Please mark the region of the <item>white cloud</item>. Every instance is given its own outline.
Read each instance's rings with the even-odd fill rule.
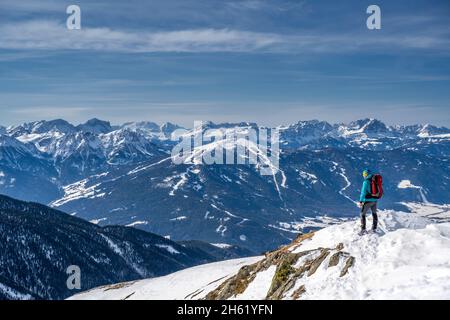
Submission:
[[[20,109],[16,108],[10,111],[13,113],[20,115],[28,121],[28,120],[32,121],[36,119],[45,119],[64,118],[68,118],[70,119],[75,117],[82,116],[86,112],[92,111],[92,109],[84,107],[26,107]]]
[[[113,30],[109,28],[84,28],[80,30],[67,30],[63,24],[46,20],[36,20],[32,21],[0,25],[0,48],[7,49],[69,50],[121,51],[126,52],[270,52],[293,53],[313,53],[320,52],[329,53],[359,51],[384,52],[391,50],[412,49],[440,49],[446,52],[450,51],[450,39],[444,34],[405,34],[407,35],[381,33],[377,34],[316,34],[306,33],[286,35],[282,34],[254,32],[238,30],[210,28],[172,31],[131,31]]]
[[[53,21],[44,21],[40,20],[21,23],[9,24],[0,26],[0,47],[4,49],[39,49],[62,50],[72,49],[135,52],[166,52],[170,51],[179,52],[252,51],[273,45],[282,40],[279,36],[275,35],[223,29],[205,29],[155,32],[144,32],[117,31],[106,28],[84,28],[80,30],[67,30],[64,25]]]
[[[44,0],[37,1],[23,0],[19,1],[15,0],[2,0],[0,4],[0,10],[3,12],[22,12],[26,13],[35,12],[65,12],[65,4],[58,0],[48,0],[42,1]]]

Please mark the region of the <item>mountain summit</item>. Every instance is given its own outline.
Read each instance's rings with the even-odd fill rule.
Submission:
[[[101,120],[94,118],[89,120],[86,123],[78,125],[77,129],[85,132],[89,132],[97,134],[106,133],[110,132],[114,129],[111,126],[110,122]]]

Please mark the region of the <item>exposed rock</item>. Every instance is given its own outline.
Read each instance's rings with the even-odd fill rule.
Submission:
[[[350,268],[354,265],[355,259],[353,256],[350,256],[346,261],[346,262],[340,274],[340,278],[341,277],[345,276],[348,272],[349,268]]]
[[[112,285],[106,286],[105,287],[104,291],[113,290],[115,290],[123,288],[128,287],[134,284],[137,281],[133,281],[129,282],[125,282]]]
[[[304,234],[300,234],[293,240],[292,245],[296,245],[300,244],[304,240],[312,238],[314,234],[314,232],[309,232],[311,233]]]
[[[288,259],[282,261],[282,263],[278,266],[274,276],[273,281],[274,283],[279,282],[284,282],[288,279],[291,274],[295,272],[295,270],[292,265],[292,261],[288,261]]]
[[[318,268],[329,254],[329,249],[319,249],[321,250],[321,254],[317,258],[312,261],[309,268],[308,277],[314,274]]]
[[[295,284],[295,280],[304,273],[299,274],[298,270],[293,267],[293,266],[299,258],[301,256],[307,254],[304,252],[295,254],[292,253],[286,254],[282,261],[278,266],[274,275],[271,286],[268,292],[266,299],[277,300],[281,298],[282,294],[291,288]]]
[[[328,267],[333,267],[338,265],[341,259],[349,256],[349,254],[341,251],[339,251],[335,253],[330,257]]]
[[[293,292],[291,296],[294,300],[298,300],[301,295],[306,292],[305,286],[303,285],[300,286],[300,287]]]
[[[252,265],[242,267],[237,274],[224,282],[216,289],[207,294],[205,298],[207,300],[224,300],[243,293],[254,279],[257,273],[266,270],[273,265],[277,265],[278,267],[271,287],[266,298],[270,300],[273,295],[278,296],[275,292],[285,292],[278,289],[281,287],[285,288],[286,282],[290,279],[289,274],[290,276],[295,269],[291,266],[301,257],[311,252],[307,251],[299,253],[293,253],[289,250],[295,245],[300,244],[303,240],[311,238],[314,233],[307,233],[299,236],[289,245],[274,251],[268,252],[265,255],[265,259]]]
[[[338,251],[331,256],[329,260],[328,267],[333,267],[338,265],[340,258],[342,254],[342,253]]]
[[[257,272],[259,263],[246,266],[242,267],[236,275],[223,283],[215,290],[208,293],[205,299],[208,300],[224,300],[242,293],[246,290],[250,282],[252,282]]]
[[[304,273],[308,270],[304,267],[302,267],[298,269],[294,269],[295,271],[286,281],[278,285],[278,287],[275,291],[271,292],[270,289],[266,299],[271,300],[278,300],[282,299],[286,292],[293,288],[295,284],[298,279],[303,277]]]
[[[278,300],[284,298],[287,292],[295,287],[297,281],[305,276],[309,277],[314,275],[330,254],[333,253],[330,258],[327,267],[337,266],[341,260],[347,258],[344,268],[341,272],[341,276],[345,275],[354,262],[354,258],[347,253],[342,251],[344,247],[341,242],[334,248],[320,248],[298,252],[293,252],[299,245],[303,241],[312,237],[315,233],[309,233],[298,236],[292,243],[277,250],[266,253],[264,259],[254,264],[242,267],[237,274],[225,281],[216,289],[207,294],[205,300],[218,299],[220,300],[232,298],[245,292],[249,285],[255,278],[258,273],[266,270],[271,266],[277,266],[270,288],[267,293],[266,299],[271,300]],[[306,286],[302,285],[291,294],[291,298],[297,299],[306,292]],[[297,265],[301,257],[306,257],[301,265]]]
[[[279,266],[272,282],[272,285],[265,299],[276,300],[282,299],[287,292],[295,286],[296,281],[304,276],[306,272],[308,272],[307,276],[313,275],[329,254],[330,249],[320,248],[315,250],[305,251],[287,256],[285,260]],[[310,254],[314,254],[319,251],[319,255],[315,258],[310,260],[306,260],[304,264],[297,268],[293,267],[300,257]]]

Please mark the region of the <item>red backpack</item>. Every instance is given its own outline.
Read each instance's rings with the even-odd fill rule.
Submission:
[[[370,188],[371,192],[370,198],[373,198],[380,199],[383,195],[382,176],[379,174],[374,174],[371,179],[371,184],[370,182],[371,190]]]

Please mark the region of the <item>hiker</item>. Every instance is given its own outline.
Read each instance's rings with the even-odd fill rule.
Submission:
[[[377,201],[382,195],[382,179],[379,174],[373,175],[369,169],[364,169],[363,174],[364,181],[361,190],[360,199],[359,205],[361,209],[361,233],[365,233],[366,229],[366,215],[370,208],[372,213],[373,221],[372,228],[372,232],[376,232],[377,228],[378,221],[377,210]]]

